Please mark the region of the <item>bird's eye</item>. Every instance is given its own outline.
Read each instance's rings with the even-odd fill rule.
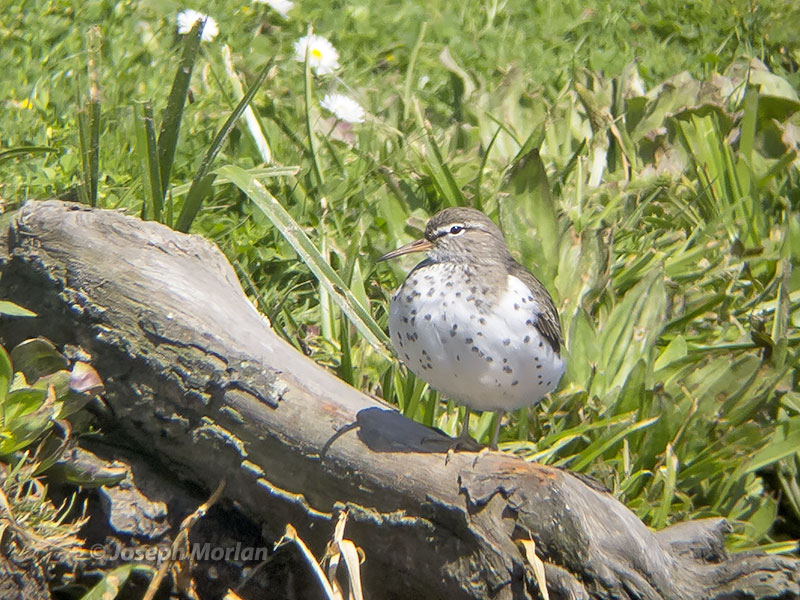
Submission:
[[[457,235],[463,232],[465,228],[461,225],[455,225],[450,228],[449,233],[453,235]]]

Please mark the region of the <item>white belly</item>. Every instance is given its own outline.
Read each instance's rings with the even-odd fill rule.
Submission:
[[[558,384],[565,367],[564,361],[540,335],[535,325],[538,317],[530,291],[517,277],[509,276],[509,289],[499,300],[496,307],[485,315],[480,311],[468,289],[463,289],[457,297],[453,288],[440,281],[429,280],[414,294],[405,285],[395,296],[390,309],[389,328],[392,341],[399,356],[411,371],[450,399],[476,410],[511,410],[537,403]]]

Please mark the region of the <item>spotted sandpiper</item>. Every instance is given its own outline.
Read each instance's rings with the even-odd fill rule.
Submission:
[[[496,410],[497,417],[490,447],[496,449],[503,412],[535,404],[556,387],[565,369],[562,353],[562,337],[558,314],[552,299],[543,284],[512,257],[500,229],[482,212],[465,206],[443,209],[427,222],[424,237],[381,256],[380,261],[415,252],[427,252],[427,257],[412,270],[392,299],[389,317],[389,333],[399,357],[411,371],[445,396],[466,407],[459,439],[470,443],[468,427],[471,410]]]

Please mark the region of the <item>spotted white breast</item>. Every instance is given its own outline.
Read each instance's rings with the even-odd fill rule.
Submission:
[[[419,268],[409,276],[393,298],[389,316],[390,335],[398,355],[410,370],[444,395],[475,410],[510,410],[537,403],[557,385],[564,371],[565,362],[540,333],[536,326],[540,312],[534,296],[525,284],[515,276],[509,275],[507,290],[492,300],[479,286],[456,283],[470,280],[461,273],[457,273],[459,265],[438,263]]]

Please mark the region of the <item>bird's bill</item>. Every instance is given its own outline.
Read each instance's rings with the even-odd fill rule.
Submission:
[[[421,252],[429,250],[432,246],[431,242],[424,238],[421,238],[398,248],[385,254],[378,259],[379,262],[395,258],[399,256],[411,253]]]

